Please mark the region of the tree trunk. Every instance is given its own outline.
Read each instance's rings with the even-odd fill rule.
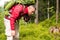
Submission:
[[[49,0],[48,1],[48,6],[47,10],[48,18],[49,20]]]
[[[35,15],[36,19],[35,17],[35,23],[38,24],[38,0],[36,0],[36,9],[35,13],[36,17]]]
[[[56,0],[56,25],[58,23],[58,19],[59,7],[59,0]]]
[[[13,40],[19,40],[19,20],[16,20],[15,27],[16,34],[13,38]]]

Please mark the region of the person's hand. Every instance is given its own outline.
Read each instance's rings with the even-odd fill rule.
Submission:
[[[16,33],[15,30],[12,30],[11,32],[12,36],[15,36]]]

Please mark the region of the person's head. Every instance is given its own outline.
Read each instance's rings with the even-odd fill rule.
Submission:
[[[24,15],[24,21],[27,22],[30,20],[30,16],[35,12],[35,7],[31,5],[27,7],[28,11],[28,13]],[[26,10],[25,9],[25,11],[26,11]]]
[[[32,15],[35,11],[35,7],[31,5],[29,6],[28,7],[28,15]]]

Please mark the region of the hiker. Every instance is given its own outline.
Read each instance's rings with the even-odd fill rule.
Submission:
[[[5,27],[6,28],[5,31],[7,33],[5,33],[7,37],[7,40],[20,40],[18,39],[19,35],[19,26],[18,28],[19,20],[22,16],[26,22],[28,22],[30,18],[30,16],[34,13],[35,9],[32,5],[28,5],[27,7],[27,5],[17,4],[13,6],[12,6],[9,11],[9,15],[5,15],[4,21]]]

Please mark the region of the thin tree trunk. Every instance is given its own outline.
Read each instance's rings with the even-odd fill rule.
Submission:
[[[38,0],[36,0],[36,9],[35,13],[36,17],[35,19],[35,23],[38,24]]]
[[[58,23],[58,19],[59,7],[59,0],[56,0],[56,25]]]
[[[49,20],[49,0],[48,1],[48,6],[47,10],[48,18]]]
[[[13,40],[19,40],[19,20],[17,20],[15,24],[15,28],[16,34],[13,38]]]

